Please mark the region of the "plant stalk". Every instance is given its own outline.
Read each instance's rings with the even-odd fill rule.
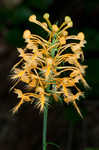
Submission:
[[[46,138],[47,136],[47,118],[48,110],[48,106],[46,105],[44,109],[43,123],[43,150],[46,150],[47,144]]]

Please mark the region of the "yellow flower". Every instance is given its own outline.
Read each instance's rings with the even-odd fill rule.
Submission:
[[[38,35],[32,34],[29,30],[25,30],[23,34],[23,38],[25,39],[26,45],[24,49],[18,47],[19,57],[21,57],[20,61],[12,68],[13,73],[11,77],[13,80],[17,80],[15,84],[12,88],[12,89],[20,82],[24,82],[24,83],[26,87],[26,92],[23,93],[21,89],[14,89],[14,93],[16,93],[20,99],[20,102],[13,108],[13,112],[16,112],[23,103],[24,102],[31,102],[35,101],[37,107],[40,108],[40,112],[44,110],[45,105],[50,104],[50,96],[53,96],[54,100],[58,102],[61,96],[62,101],[68,103],[72,102],[74,106],[80,115],[81,116],[82,116],[80,111],[76,103],[76,100],[78,100],[80,96],[84,96],[83,92],[81,91],[77,85],[78,84],[80,80],[86,88],[88,85],[84,78],[84,77],[86,66],[79,63],[84,60],[84,56],[83,53],[82,48],[86,42],[84,39],[84,34],[81,32],[76,35],[69,35],[67,29],[73,26],[73,23],[70,17],[68,16],[65,17],[64,21],[60,27],[59,26],[55,24],[51,24],[49,17],[50,17],[48,13],[42,15],[46,22],[40,22],[34,14],[33,15],[29,17],[29,21],[38,25],[44,29],[48,34],[48,39],[44,39]]]

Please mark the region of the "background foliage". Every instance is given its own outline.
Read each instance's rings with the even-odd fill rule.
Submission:
[[[76,33],[80,31],[84,32],[87,43],[84,49],[85,58],[85,62],[88,66],[88,69],[86,71],[86,79],[91,87],[90,90],[85,92],[86,99],[80,101],[79,106],[85,118],[84,120],[81,120],[72,105],[66,106],[59,105],[55,105],[55,107],[51,107],[49,111],[48,130],[48,140],[55,142],[60,145],[61,145],[61,149],[74,150],[74,149],[78,150],[98,150],[99,144],[99,119],[98,115],[99,109],[99,68],[99,24],[98,20],[99,16],[99,0],[69,0],[68,2],[61,0],[62,1],[52,0],[5,0],[1,0],[0,3],[0,148],[3,150],[12,150],[13,148],[17,150],[24,149],[22,148],[31,150],[35,148],[37,149],[41,149],[41,140],[42,132],[41,134],[42,126],[42,114],[39,114],[33,106],[28,105],[24,105],[22,109],[13,117],[9,111],[17,102],[16,96],[8,93],[10,85],[8,77],[10,70],[17,60],[17,56],[16,47],[24,47],[24,41],[22,37],[23,31],[26,29],[30,29],[32,32],[46,37],[46,34],[37,26],[28,22],[28,18],[32,13],[36,14],[39,19],[42,20],[42,16],[45,12],[49,12],[51,16],[51,20],[53,23],[59,21],[59,25],[63,20],[66,15],[70,15],[74,23],[74,28],[69,30],[71,34]],[[55,147],[49,145],[48,148],[55,149]]]

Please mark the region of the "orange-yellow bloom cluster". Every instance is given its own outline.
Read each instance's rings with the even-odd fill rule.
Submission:
[[[55,24],[51,24],[48,13],[47,13],[42,17],[44,18],[46,22],[41,22],[37,20],[36,15],[33,15],[29,17],[29,21],[34,23],[38,25],[44,29],[48,34],[48,39],[43,39],[41,36],[33,34],[28,30],[24,30],[23,39],[24,37],[26,43],[26,47],[24,49],[20,48],[18,48],[18,49],[20,60],[16,65],[14,65],[12,69],[13,73],[11,78],[16,81],[15,85],[11,88],[14,89],[14,93],[16,93],[20,99],[20,102],[13,108],[13,112],[16,112],[21,105],[25,102],[34,102],[34,100],[36,104],[40,109],[42,112],[46,104],[50,103],[50,96],[54,98],[57,102],[60,98],[67,103],[72,102],[75,107],[80,115],[81,115],[79,108],[77,107],[76,100],[81,96],[83,96],[83,94],[77,85],[80,80],[86,88],[88,85],[85,80],[84,78],[85,70],[86,66],[81,64],[80,64],[84,59],[82,48],[86,42],[84,39],[84,34],[81,32],[76,35],[68,35],[68,33],[67,29],[73,26],[73,24],[70,17],[66,16],[61,26],[59,27]],[[21,89],[17,89],[13,88],[20,82],[23,82],[26,90],[24,93]]]

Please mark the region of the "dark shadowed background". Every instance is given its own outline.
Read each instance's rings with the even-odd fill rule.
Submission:
[[[50,107],[48,117],[48,133],[47,138],[48,142],[53,142],[61,146],[59,148],[53,145],[48,145],[48,150],[86,150],[99,150],[99,0],[71,0],[67,1],[59,0],[0,0],[0,150],[42,150],[42,132],[43,114],[38,111],[34,106],[29,104],[25,104],[19,109],[18,114],[12,115],[11,109],[17,104],[18,100],[15,95],[9,92],[11,85],[9,78],[10,71],[12,67],[17,61],[17,57],[18,55],[16,49],[17,47],[21,47],[24,45],[24,41],[22,38],[23,31],[26,29],[30,29],[34,33],[39,34],[45,36],[41,29],[35,25],[28,22],[28,18],[32,13],[36,14],[38,18],[42,20],[42,16],[45,12],[49,12],[51,17],[51,22],[56,23],[58,20],[61,24],[66,15],[71,17],[74,23],[74,27],[70,30],[71,34],[76,34],[81,31],[84,32],[87,43],[84,49],[85,58],[85,62],[88,66],[86,73],[86,79],[90,86],[90,90],[85,92],[86,98],[81,100],[78,104],[84,117],[84,120],[80,119],[80,118],[75,109],[71,105],[67,106],[56,104]]]

